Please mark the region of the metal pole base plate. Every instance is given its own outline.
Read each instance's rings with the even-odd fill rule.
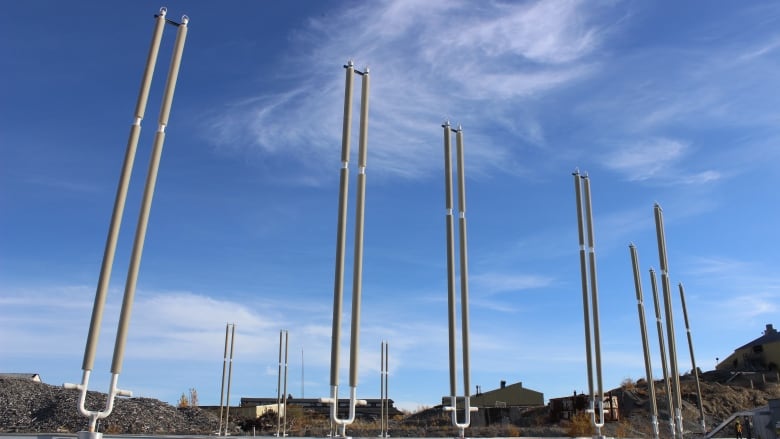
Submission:
[[[79,431],[77,434],[77,438],[80,439],[102,439],[103,435],[103,433],[94,432],[86,431]]]

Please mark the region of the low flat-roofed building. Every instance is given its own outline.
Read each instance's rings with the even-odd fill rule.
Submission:
[[[327,415],[330,413],[330,403],[323,402],[318,398],[287,398],[287,406],[293,406],[300,407],[304,409]],[[377,398],[373,399],[364,399],[367,405],[357,405],[355,409],[356,415],[366,417],[379,419],[382,412],[381,399]],[[274,411],[276,410],[277,402],[276,396],[271,398],[241,397],[240,407],[272,406]],[[349,409],[349,399],[339,399],[338,405],[340,413],[347,413]],[[400,414],[402,413],[394,407],[394,403],[392,399],[388,399],[387,408],[390,417]]]

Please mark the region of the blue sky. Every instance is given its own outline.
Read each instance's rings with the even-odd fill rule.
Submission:
[[[780,120],[777,73],[780,69],[780,5],[774,2],[654,2],[610,1],[476,2],[435,1],[167,2],[170,19],[190,16],[189,31],[169,125],[145,247],[120,388],[174,403],[188,388],[197,388],[201,404],[218,404],[225,323],[237,323],[231,403],[243,396],[276,396],[278,330],[289,330],[289,392],[295,397],[327,397],[344,71],[346,61],[371,68],[364,273],[358,397],[379,397],[381,340],[390,342],[389,396],[408,411],[437,404],[448,391],[442,121],[464,126],[471,310],[471,384],[487,390],[518,381],[550,398],[587,390],[574,192],[571,174],[577,168],[591,176],[598,269],[605,388],[645,376],[628,244],[638,245],[647,305],[652,305],[647,270],[658,265],[652,204],[659,202],[664,210],[680,371],[691,370],[676,283],[684,282],[697,363],[705,371],[776,321],[780,292],[777,215]],[[0,19],[0,231],[0,371],[37,372],[49,383],[77,382],[112,207],[157,2],[8,2]],[[175,30],[167,28],[134,168],[91,388],[107,390],[112,346],[145,174]],[[656,333],[649,327],[656,377],[661,376]],[[348,380],[344,359],[341,382],[346,397]],[[357,101],[352,150],[357,153]],[[348,280],[344,311],[350,311]]]

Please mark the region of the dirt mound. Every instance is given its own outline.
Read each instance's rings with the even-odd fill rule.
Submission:
[[[80,392],[25,379],[0,378],[0,432],[75,432],[87,429],[87,418],[79,414],[76,406]],[[144,398],[117,398],[111,415],[103,420],[99,421],[98,431],[119,434],[150,434],[157,433],[180,434],[208,434],[217,431],[219,423],[218,417],[211,413],[197,408],[177,408],[156,399]],[[105,407],[106,395],[98,392],[88,392],[85,406],[89,409],[101,410]]]

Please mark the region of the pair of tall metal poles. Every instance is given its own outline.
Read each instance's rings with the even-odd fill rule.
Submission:
[[[589,396],[589,410],[591,423],[596,429],[596,437],[602,437],[601,429],[605,422],[603,401],[604,399],[601,358],[599,307],[593,221],[589,177],[581,174],[576,169],[573,174],[575,186],[575,192],[577,208],[579,245],[584,324],[586,356]],[[594,375],[593,366],[595,358],[595,371],[598,389],[598,394],[594,390]],[[588,255],[586,258],[585,233],[587,227]]]
[[[228,436],[229,422],[230,396],[232,377],[234,347],[235,331],[235,323],[227,323],[226,325],[222,372],[220,401],[219,426],[217,435],[221,435],[224,427],[224,435]],[[224,413],[224,424],[223,421],[223,399],[225,392],[225,381],[226,365],[228,369],[227,382],[227,397],[224,403],[225,410]],[[230,346],[229,353],[228,358],[228,346]]]
[[[447,120],[442,126],[444,138],[445,182],[447,261],[448,296],[449,367],[450,389],[450,405],[443,408],[451,413],[452,424],[459,430],[459,437],[464,438],[465,430],[470,424],[470,413],[478,409],[470,406],[470,364],[469,341],[468,266],[467,249],[465,179],[463,136],[463,131],[460,126],[453,130]],[[453,202],[453,190],[451,137],[454,130],[456,134],[459,220],[460,287],[461,297],[461,323],[464,400],[464,416],[462,421],[458,422],[457,407],[456,324],[456,283]]]
[[[672,436],[682,439],[683,435],[682,401],[680,387],[671,297],[671,290],[668,272],[668,262],[662,209],[657,202],[654,207],[654,212],[663,292],[667,339],[669,344],[669,354],[668,359],[665,350],[656,274],[651,267],[650,272],[651,284],[653,292],[661,358],[668,403],[670,428]],[[630,249],[634,274],[635,285],[640,311],[640,323],[643,334],[643,342],[645,353],[646,372],[648,377],[648,382],[653,400],[654,432],[657,438],[657,408],[655,402],[651,367],[649,361],[649,350],[646,344],[646,331],[641,293],[641,282],[639,274],[639,265],[636,247],[631,243]],[[695,376],[702,433],[706,433],[706,427],[698,371],[695,360],[692,338],[688,318],[683,285],[679,283],[679,289],[683,311],[692,366],[692,372]],[[667,362],[671,368],[671,384],[668,367]]]
[[[277,392],[277,428],[276,437],[287,436],[286,429],[287,399],[288,358],[288,341],[289,339],[287,330],[281,330],[279,340],[279,356],[278,369]],[[283,377],[283,391],[282,388],[282,375]],[[282,417],[284,420],[282,429]],[[282,367],[285,372],[282,374]],[[284,362],[281,361],[284,357]]]
[[[355,421],[355,404],[366,402],[357,400],[359,336],[361,305],[364,223],[366,176],[369,88],[369,72],[368,67],[362,72],[356,70],[351,59],[345,67],[346,71],[344,110],[341,157],[340,186],[338,213],[337,237],[332,328],[330,379],[331,394],[329,398],[322,398],[322,402],[331,403],[330,417],[332,422],[339,426],[341,437],[346,437],[346,426]],[[352,303],[349,378],[350,392],[349,413],[347,418],[340,418],[338,414],[339,361],[341,321],[343,304],[344,265],[346,242],[351,124],[352,108],[352,90],[355,73],[362,76],[357,185],[353,265]]]
[[[386,341],[382,341],[381,345],[380,366],[380,406],[380,432],[379,437],[389,437],[389,402],[388,391],[389,369],[389,343]]]
[[[79,413],[89,418],[89,429],[85,432],[79,432],[80,437],[93,438],[102,436],[95,431],[97,421],[108,416],[113,409],[115,396],[131,396],[132,392],[117,388],[118,378],[122,369],[124,352],[148,222],[167,126],[187,32],[188,17],[184,15],[179,23],[166,19],[167,8],[161,8],[156,17],[156,22],[138,97],[117,192],[102,263],[82,365],[82,380],[80,384],[65,384],[64,387],[81,390],[78,405]],[[106,298],[111,275],[121,222],[141,128],[165,23],[169,23],[178,27],[158,120],[158,129],[155,136],[126,282],[114,348],[111,370],[111,380],[105,407],[102,411],[87,410],[85,403],[90,376],[93,368]]]

